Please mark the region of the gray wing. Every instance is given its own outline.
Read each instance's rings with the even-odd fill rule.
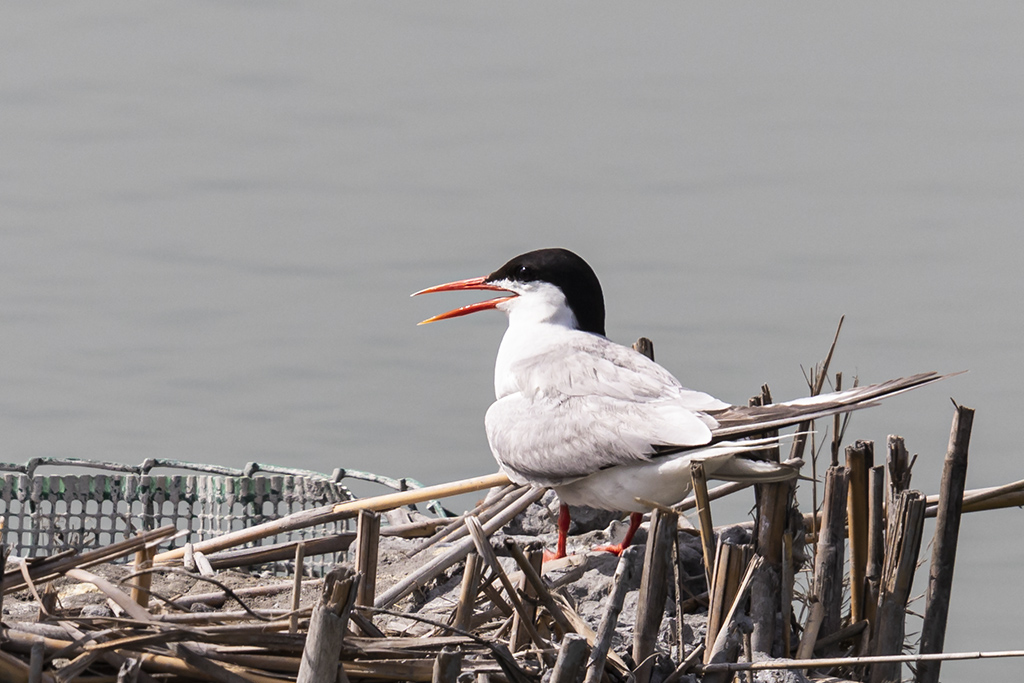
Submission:
[[[708,443],[718,422],[706,414],[707,410],[721,410],[729,406],[709,395],[684,388],[669,372],[641,354],[600,337],[582,333],[571,344],[554,348],[515,365],[514,371],[520,390],[500,398],[489,408],[485,421],[489,443],[497,460],[514,480],[554,485],[582,477],[609,466],[649,460],[659,446],[693,447]]]

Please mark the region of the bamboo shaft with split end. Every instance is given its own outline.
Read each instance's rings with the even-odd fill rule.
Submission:
[[[281,533],[353,516],[362,510],[381,512],[403,506],[505,485],[510,481],[503,472],[416,489],[339,503],[301,511],[251,527],[233,532],[195,544],[193,549],[206,553],[225,549]],[[185,548],[176,548],[159,554],[154,558],[154,562],[166,562],[181,558]]]

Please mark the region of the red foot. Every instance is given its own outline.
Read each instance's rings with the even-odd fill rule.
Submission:
[[[623,543],[619,543],[621,544],[595,546],[591,549],[595,552],[608,552],[618,556],[623,552],[628,545]]]
[[[560,554],[556,551],[544,550],[542,562],[548,562],[564,558],[567,555],[564,553]]]

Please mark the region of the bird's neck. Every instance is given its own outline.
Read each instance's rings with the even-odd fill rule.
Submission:
[[[510,316],[509,324],[499,347],[495,365],[495,394],[497,399],[525,390],[524,382],[533,365],[530,361],[565,343],[566,336],[579,333],[574,327],[556,322],[526,322]]]

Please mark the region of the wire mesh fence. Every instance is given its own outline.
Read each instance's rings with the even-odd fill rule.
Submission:
[[[161,549],[180,547],[305,510],[354,499],[343,479],[369,481],[399,490],[421,486],[416,482],[349,470],[336,470],[332,476],[310,471],[250,464],[241,470],[186,462],[148,460],[138,466],[73,459],[36,459],[24,465],[0,463],[0,500],[1,540],[15,555],[26,558],[47,557],[69,550],[82,551],[102,547],[145,531],[172,524],[181,531]],[[273,545],[350,531],[350,520],[345,519],[272,536],[252,545]],[[316,574],[344,559],[339,551],[309,558],[307,568]],[[42,466],[103,470],[97,473],[44,475],[36,472]],[[153,469],[173,469],[179,472],[166,474],[153,473]]]

